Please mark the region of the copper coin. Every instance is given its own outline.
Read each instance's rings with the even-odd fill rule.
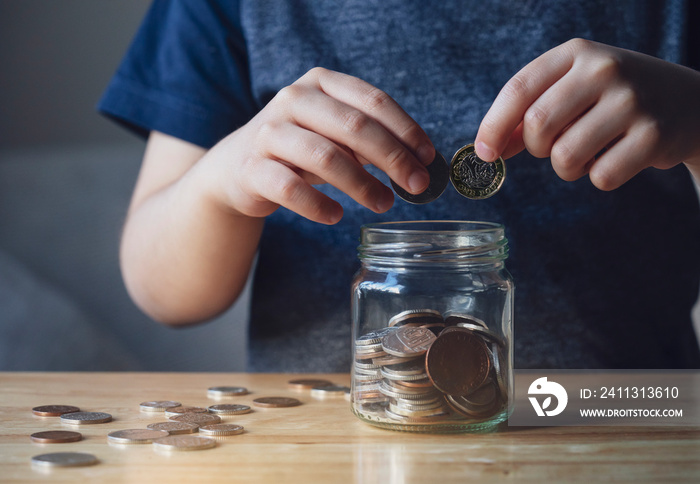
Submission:
[[[147,428],[155,430],[163,430],[169,432],[170,435],[184,434],[188,434],[197,432],[199,428],[198,424],[192,422],[172,421],[165,422],[160,422],[154,423],[147,425]]]
[[[409,327],[403,326],[395,332],[385,336],[382,340],[382,346],[385,352],[395,356],[404,357],[419,356],[426,353],[426,352],[436,338],[435,334],[427,328],[417,327]]]
[[[61,417],[61,422],[78,425],[96,424],[109,422],[113,419],[110,414],[102,412],[74,412],[70,413],[64,414]]]
[[[311,389],[316,387],[327,386],[332,386],[333,384],[331,381],[323,379],[297,379],[288,381],[288,386],[293,389]]]
[[[82,437],[81,433],[70,431],[43,431],[31,434],[30,438],[35,442],[40,443],[64,443],[80,441]]]
[[[301,405],[301,401],[297,399],[289,397],[261,397],[253,400],[253,404],[259,407],[270,408],[274,408],[291,407]]]
[[[78,412],[81,410],[77,407],[68,405],[45,405],[43,406],[34,407],[32,410],[33,413],[38,416],[60,416],[67,413]]]
[[[426,371],[434,386],[444,393],[451,395],[467,395],[483,385],[490,372],[490,359],[488,350],[483,340],[471,331],[455,326],[450,332],[443,331],[436,339],[428,351],[426,357]]]
[[[234,415],[245,414],[251,412],[251,407],[247,405],[237,404],[222,404],[218,405],[213,405],[209,407],[209,411],[216,414],[229,414]]]
[[[187,422],[194,423],[200,426],[205,425],[219,423],[221,422],[221,418],[217,415],[198,413],[184,413],[186,414],[177,415],[169,418],[170,420],[183,422]]]

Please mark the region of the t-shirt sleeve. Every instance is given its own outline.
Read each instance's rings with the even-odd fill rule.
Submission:
[[[196,0],[155,0],[117,71],[99,102],[98,110],[144,137],[153,129],[204,147],[209,148],[225,136],[247,122],[258,110],[251,92],[245,42],[240,21],[238,1]]]

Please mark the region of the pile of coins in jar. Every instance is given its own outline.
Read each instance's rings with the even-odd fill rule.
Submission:
[[[355,411],[370,419],[391,423],[432,424],[448,419],[483,421],[498,414],[507,407],[508,389],[506,370],[506,341],[490,329],[482,320],[466,314],[446,314],[444,318],[440,312],[428,308],[405,311],[391,318],[387,327],[369,332],[356,338],[352,400]]]

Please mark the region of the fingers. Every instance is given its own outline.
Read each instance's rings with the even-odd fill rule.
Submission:
[[[475,148],[479,157],[486,161],[493,161],[504,152],[513,133],[523,120],[528,109],[545,91],[570,70],[573,64],[574,57],[569,49],[556,48],[547,52],[534,60],[509,80],[499,93],[494,102],[482,121],[475,140]]]
[[[287,90],[286,95],[292,98],[287,100],[291,116],[300,126],[318,133],[340,145],[349,147],[361,159],[367,160],[385,172],[396,182],[411,193],[420,193],[426,189],[429,183],[429,177],[425,166],[433,160],[435,152],[431,142],[419,125],[387,94],[359,79],[335,72],[314,68],[299,85]],[[302,97],[304,102],[298,102]]]
[[[264,199],[287,208],[312,221],[329,225],[335,224],[342,218],[343,210],[340,204],[315,189],[311,186],[289,167],[275,160],[261,159],[255,165],[254,169],[263,175],[249,178],[250,188],[257,194]]]
[[[264,137],[269,140],[274,139],[274,143],[270,143],[265,149],[273,159],[283,160],[296,168],[313,175],[316,180],[321,180],[330,184],[343,191],[360,204],[378,213],[382,213],[388,210],[393,204],[394,199],[393,192],[386,186],[366,171],[357,160],[352,157],[350,153],[321,135],[305,129],[291,123],[284,123],[275,130],[274,136]]]

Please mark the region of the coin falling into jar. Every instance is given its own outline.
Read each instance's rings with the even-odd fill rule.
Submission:
[[[485,162],[477,156],[473,143],[459,149],[453,156],[449,172],[450,180],[457,191],[465,197],[476,200],[486,199],[494,195],[501,187],[505,179],[505,164],[501,156],[495,162]]]

